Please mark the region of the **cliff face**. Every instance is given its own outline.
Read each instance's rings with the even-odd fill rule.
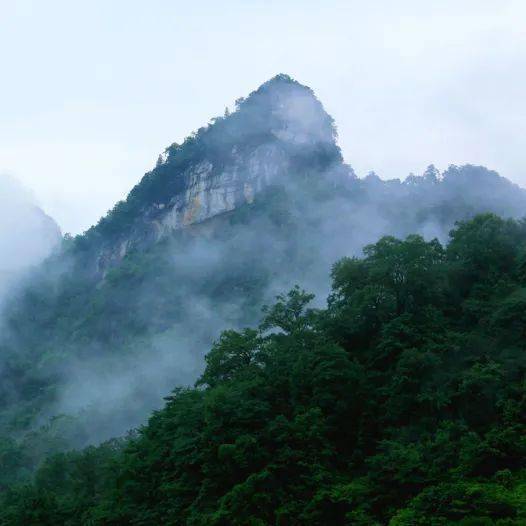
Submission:
[[[206,160],[191,168],[185,176],[188,182],[185,190],[171,199],[167,212],[161,219],[159,224],[161,231],[169,231],[211,218],[216,215],[232,210],[241,204],[253,202],[255,194],[280,176],[284,176],[289,165],[288,160],[281,150],[274,144],[266,144],[256,148],[246,157],[239,155],[235,146],[231,150],[231,162],[217,175],[213,175],[214,167],[212,163]],[[164,205],[160,204],[158,208],[163,209]]]
[[[99,245],[96,265],[99,272],[105,273],[108,268],[118,263],[131,249],[144,247],[186,226],[199,223],[253,201],[256,195],[272,184],[288,182],[310,170],[323,171],[343,162],[336,143],[333,123],[311,90],[281,74],[266,83],[248,97],[237,101],[235,112],[214,120],[209,126],[200,130],[181,145],[175,144],[167,148],[155,167],[132,191],[125,202],[121,203],[87,235],[98,235],[102,241]]]
[[[184,179],[185,184],[183,189],[171,197],[168,202],[154,202],[143,209],[141,216],[127,237],[119,240],[114,246],[107,247],[100,256],[98,266],[100,271],[119,262],[131,248],[144,246],[158,241],[174,231],[206,220],[218,215],[231,211],[245,203],[252,203],[256,194],[281,177],[285,176],[290,164],[289,160],[282,150],[275,144],[266,144],[257,147],[248,154],[239,155],[235,146],[231,149],[229,161],[219,171],[209,159],[198,162],[177,175]]]

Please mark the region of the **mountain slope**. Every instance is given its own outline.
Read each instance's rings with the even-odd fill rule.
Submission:
[[[84,237],[89,241],[100,241],[102,247],[97,264],[99,271],[118,261],[130,250],[154,242],[176,230],[232,210],[246,203],[252,203],[256,195],[271,184],[278,184],[301,173],[326,171],[332,164],[341,165],[341,153],[335,143],[335,132],[332,121],[310,89],[294,81],[286,75],[279,75],[263,85],[246,99],[237,100],[235,113],[214,119],[213,124],[199,130],[181,145],[174,144],[167,148],[152,172],[148,173],[130,193],[126,200],[120,203]]]
[[[295,288],[267,310],[259,328],[224,332],[206,357],[206,367],[195,388],[176,388],[162,410],[155,412],[135,437],[56,456],[43,463],[31,485],[15,487],[0,497],[0,524],[135,525],[255,525],[462,526],[475,525],[520,526],[526,523],[526,355],[525,350],[526,262],[526,224],[486,214],[457,226],[447,247],[412,234],[405,241],[386,236],[366,249],[364,258],[344,258],[333,267],[333,289],[327,309],[310,310],[311,295]],[[12,451],[4,455],[16,466],[21,457]]]
[[[360,180],[342,160],[333,123],[311,90],[281,74],[238,103],[236,111],[197,131],[181,145],[171,145],[154,169],[99,223],[83,235],[64,240],[62,250],[44,263],[6,310],[4,322],[8,328],[1,337],[0,423],[4,433],[33,448],[35,464],[50,451],[105,439],[139,425],[175,385],[190,385],[202,371],[204,354],[222,329],[256,324],[261,306],[297,282],[323,298],[329,287],[328,270],[340,256],[360,254],[362,247],[386,233],[402,236],[415,232],[445,239],[454,222],[488,210],[518,217],[526,208],[526,193],[484,167],[453,167],[441,175],[430,169],[420,178],[384,182],[373,176]],[[79,419],[52,417],[64,413]]]

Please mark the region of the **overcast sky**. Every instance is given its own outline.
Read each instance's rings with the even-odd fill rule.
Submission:
[[[336,121],[344,156],[361,177],[373,169],[383,178],[404,177],[410,172],[420,173],[431,163],[444,170],[450,164],[484,164],[526,187],[526,1],[495,0],[415,1],[204,0],[191,2],[168,0],[50,0],[44,1],[0,0],[0,172],[12,174],[33,190],[43,208],[58,221],[63,230],[76,233],[88,228],[150,169],[165,146],[184,137],[276,73],[283,72],[312,87]]]

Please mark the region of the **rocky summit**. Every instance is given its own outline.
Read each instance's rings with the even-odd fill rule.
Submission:
[[[236,111],[214,119],[210,125],[200,129],[181,144],[171,144],[159,158],[157,165],[130,193],[126,201],[120,203],[95,229],[97,233],[117,230],[110,243],[106,243],[97,263],[100,271],[121,260],[131,248],[146,245],[186,226],[201,222],[244,205],[253,203],[255,196],[270,185],[282,183],[299,172],[316,170],[320,172],[342,163],[341,155],[335,141],[335,130],[333,122],[311,90],[285,75],[278,75],[264,84],[246,98],[236,101]]]

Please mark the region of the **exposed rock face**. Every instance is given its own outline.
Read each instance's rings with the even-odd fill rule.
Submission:
[[[256,148],[245,158],[236,154],[236,148],[232,147],[232,162],[225,167],[219,174],[215,175],[213,164],[206,160],[191,168],[187,175],[188,184],[184,192],[173,197],[165,214],[160,220],[161,232],[171,231],[212,217],[231,210],[245,202],[251,203],[257,193],[281,175],[284,176],[289,164],[282,151],[274,144],[266,144]],[[163,204],[157,207],[162,210]]]
[[[123,207],[134,208],[134,217],[126,234],[103,244],[96,262],[98,271],[104,274],[108,268],[117,264],[131,248],[143,248],[176,230],[199,223],[253,201],[258,193],[273,183],[285,182],[299,172],[304,172],[311,167],[317,171],[343,161],[335,141],[335,131],[332,121],[310,89],[280,74],[262,86],[245,100],[237,101],[237,112],[215,120],[209,127],[201,129],[182,145],[171,145],[159,159],[157,166],[132,191]],[[118,221],[118,211],[113,217],[102,222]]]
[[[256,147],[247,157],[237,154],[235,145],[232,149],[230,162],[218,171],[212,162],[205,160],[191,166],[180,175],[186,182],[184,189],[172,197],[168,203],[154,203],[144,210],[140,223],[134,228],[130,235],[109,250],[104,252],[99,260],[99,269],[103,270],[107,267],[119,262],[126,254],[131,247],[148,245],[159,240],[174,231],[206,220],[230,211],[243,204],[253,202],[256,194],[273,182],[285,176],[290,164],[283,151],[275,144],[266,144]]]

